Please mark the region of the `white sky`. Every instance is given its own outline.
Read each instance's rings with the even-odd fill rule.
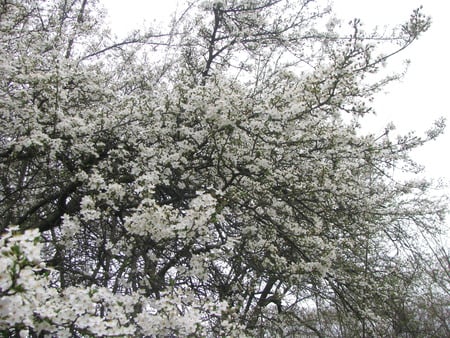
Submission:
[[[369,27],[400,24],[407,21],[413,9],[423,5],[423,12],[432,17],[433,22],[430,30],[408,49],[399,55],[395,61],[400,65],[402,60],[410,58],[411,62],[408,73],[402,82],[387,86],[385,93],[378,95],[374,104],[377,116],[370,121],[370,125],[379,126],[378,130],[391,121],[397,126],[397,131],[404,132],[415,130],[421,135],[440,116],[450,118],[450,112],[447,102],[450,97],[447,84],[450,78],[448,35],[450,31],[450,21],[448,15],[450,8],[450,0],[334,0],[334,9],[337,15],[344,23],[356,17],[360,18],[369,31]],[[140,27],[145,20],[149,24],[166,20],[172,11],[177,8],[178,0],[101,0],[109,12],[112,28],[119,33]],[[449,156],[450,138],[450,119],[446,133],[435,142],[430,143],[421,149],[415,152],[415,159],[426,166],[426,174],[430,177],[443,178],[450,183],[450,160]]]
[[[423,12],[432,17],[432,26],[420,39],[397,57],[399,61],[410,58],[411,62],[408,72],[402,82],[396,83],[386,88],[386,93],[377,96],[374,106],[377,112],[376,124],[392,121],[396,124],[398,130],[403,131],[417,130],[419,134],[427,129],[438,118],[442,116],[449,119],[446,132],[437,141],[430,143],[415,153],[415,159],[426,166],[426,172],[429,176],[437,178],[442,177],[450,181],[450,117],[450,110],[447,102],[450,97],[448,82],[450,78],[448,34],[450,33],[450,22],[448,18],[450,4],[448,0],[350,0],[334,0],[335,7],[338,17],[349,19],[359,17],[368,25],[377,25],[381,27],[386,24],[396,24],[407,20],[413,9],[423,5]]]

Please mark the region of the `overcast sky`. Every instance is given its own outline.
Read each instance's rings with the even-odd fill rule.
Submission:
[[[450,111],[447,101],[450,96],[448,83],[450,79],[448,36],[450,32],[450,24],[448,18],[450,7],[450,0],[334,0],[334,9],[338,17],[342,19],[344,23],[356,17],[361,19],[367,28],[375,26],[383,27],[402,23],[407,21],[412,10],[422,5],[424,13],[432,17],[432,27],[422,38],[398,56],[396,61],[400,66],[402,59],[411,59],[411,64],[406,76],[401,82],[388,86],[385,92],[378,95],[374,104],[377,116],[371,120],[370,124],[380,129],[389,122],[394,122],[399,132],[415,130],[421,135],[439,116],[450,117]],[[150,24],[154,21],[163,21],[177,6],[178,0],[101,0],[109,11],[111,24],[116,33],[125,32],[138,27],[145,21]],[[414,153],[414,158],[426,166],[426,176],[437,178],[441,177],[450,182],[450,161],[449,157],[450,137],[450,130],[438,140],[427,145]]]
[[[398,60],[410,59],[411,63],[408,72],[402,81],[389,86],[386,93],[378,95],[374,105],[376,109],[378,121],[393,121],[401,131],[417,130],[419,134],[425,131],[440,116],[450,118],[450,110],[447,102],[450,97],[448,81],[450,77],[448,35],[450,31],[450,22],[448,18],[450,7],[450,2],[446,0],[365,0],[335,0],[335,10],[339,17],[346,19],[358,17],[369,25],[382,25],[401,23],[407,20],[413,9],[423,5],[423,12],[432,17],[432,27],[419,40],[398,56]],[[443,177],[450,181],[450,121],[447,121],[448,127],[444,135],[435,142],[430,143],[416,152],[416,159],[426,166],[428,175],[435,177]]]

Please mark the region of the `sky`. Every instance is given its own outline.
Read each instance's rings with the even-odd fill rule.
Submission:
[[[449,90],[450,68],[448,64],[450,48],[447,42],[450,29],[450,22],[448,18],[450,7],[450,2],[441,0],[366,0],[335,0],[335,9],[337,16],[348,20],[354,17],[358,17],[369,26],[393,25],[407,20],[413,9],[423,5],[423,12],[431,17],[432,21],[431,28],[417,41],[406,50],[398,55],[396,61],[407,59],[411,61],[407,74],[402,80],[387,87],[385,92],[377,95],[374,105],[378,115],[373,118],[375,124],[383,124],[392,121],[400,132],[416,130],[420,136],[430,127],[433,122],[440,117],[447,117],[447,131],[437,140],[426,145],[414,153],[414,158],[426,167],[427,176],[437,178],[441,177],[450,183],[450,108],[447,101],[450,96]]]
[[[402,66],[402,61],[408,58],[411,62],[407,74],[401,81],[390,85],[381,93],[377,95],[373,106],[378,115],[369,119],[367,124],[378,130],[382,130],[387,123],[394,122],[399,133],[414,131],[421,135],[432,126],[433,122],[440,117],[449,118],[447,131],[437,140],[426,145],[413,153],[413,158],[425,167],[424,175],[436,179],[442,178],[446,182],[450,182],[450,108],[447,102],[450,97],[448,82],[450,77],[448,33],[450,33],[450,22],[448,18],[450,7],[450,0],[334,0],[333,8],[337,16],[344,23],[354,18],[360,18],[368,31],[375,26],[382,28],[406,22],[414,9],[423,5],[423,12],[432,17],[432,26],[419,40],[394,59],[394,65]],[[177,8],[178,0],[101,0],[109,13],[109,19],[112,29],[119,34],[141,26],[144,21],[148,23],[161,22],[168,19],[172,11]]]

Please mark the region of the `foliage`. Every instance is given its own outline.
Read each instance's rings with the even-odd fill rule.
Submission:
[[[95,0],[9,0],[0,3],[1,78],[0,83],[0,203],[1,223],[0,329],[4,335],[111,336],[376,336],[433,334],[437,336],[448,335],[448,285],[442,276],[450,270],[442,264],[432,273],[424,267],[436,257],[417,247],[419,238],[437,239],[446,212],[445,201],[428,193],[432,183],[415,177],[420,168],[409,159],[410,151],[441,134],[445,122],[439,120],[424,138],[412,133],[393,138],[390,125],[381,135],[367,134],[360,127],[360,120],[372,112],[370,103],[375,93],[402,74],[381,77],[378,73],[388,59],[415,41],[428,28],[430,20],[418,10],[392,35],[365,32],[358,19],[350,22],[348,35],[329,10],[312,1],[266,0],[193,1],[180,16],[174,16],[169,32],[156,30],[133,32],[122,41],[116,41],[102,23],[103,14]],[[401,179],[399,172],[411,173],[412,179]],[[415,300],[414,295],[426,285],[430,286]],[[420,312],[415,319],[416,309],[433,309]]]

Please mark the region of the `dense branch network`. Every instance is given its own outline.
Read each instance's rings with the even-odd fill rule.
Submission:
[[[444,304],[448,297],[444,251],[415,250],[418,233],[429,241],[436,240],[446,212],[445,200],[428,195],[432,183],[418,179],[402,180],[392,174],[394,169],[414,173],[418,167],[409,158],[411,150],[440,135],[445,123],[439,120],[424,138],[411,134],[394,139],[387,128],[381,135],[364,134],[359,121],[372,111],[369,103],[376,92],[400,76],[374,77],[383,63],[412,43],[429,27],[429,20],[417,9],[396,36],[367,34],[358,20],[352,21],[346,35],[329,8],[321,8],[315,1],[263,0],[193,1],[166,32],[154,28],[146,32],[134,32],[119,42],[100,24],[101,11],[93,0],[2,1],[0,12],[0,66],[3,74],[0,84],[0,225],[1,229],[0,330],[5,336],[37,335],[76,336],[303,336],[388,336],[432,334],[443,337],[449,333]],[[431,259],[441,264],[439,269],[426,269]],[[433,285],[426,293],[421,286]]]

